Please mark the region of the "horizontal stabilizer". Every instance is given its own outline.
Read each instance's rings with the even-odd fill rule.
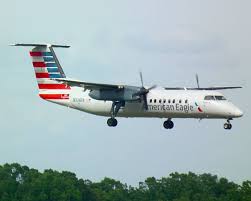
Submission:
[[[71,47],[67,45],[63,45],[49,44],[42,44],[44,43],[39,44],[35,44],[31,43],[32,44],[27,43],[29,44],[23,43],[18,43],[16,44],[12,44],[9,46],[24,46],[31,47],[29,46],[34,47],[48,47],[63,48],[67,48]]]

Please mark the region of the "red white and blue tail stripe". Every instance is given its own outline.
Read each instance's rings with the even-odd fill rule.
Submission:
[[[59,62],[53,49],[53,47],[70,47],[68,46],[55,45],[35,44],[15,44],[15,46],[35,46],[30,52],[30,54],[35,73],[35,76],[37,80],[39,91],[39,96],[44,99],[47,100],[55,101],[64,100],[68,100],[69,98],[70,87],[63,83],[53,80],[55,78],[66,78],[65,74]]]

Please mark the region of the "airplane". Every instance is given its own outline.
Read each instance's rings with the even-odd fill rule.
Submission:
[[[212,119],[225,119],[226,123],[222,126],[229,131],[232,127],[231,120],[243,116],[243,112],[237,107],[223,96],[218,90],[243,88],[239,86],[207,87],[200,87],[198,75],[196,74],[197,87],[158,87],[155,85],[148,88],[144,86],[142,73],[140,73],[141,86],[134,86],[119,84],[104,84],[88,82],[67,78],[53,48],[69,48],[70,46],[64,45],[42,44],[24,44],[18,43],[11,46],[18,46],[33,47],[30,53],[39,90],[39,96],[44,100],[81,111],[97,115],[109,117],[106,124],[110,127],[116,127],[118,123],[116,117],[133,117],[166,118],[162,126],[166,129],[172,129],[174,126],[172,119],[177,118]]]

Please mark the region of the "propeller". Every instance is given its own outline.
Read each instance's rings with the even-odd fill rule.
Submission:
[[[157,85],[154,85],[148,88],[145,88],[144,85],[142,72],[140,70],[139,75],[140,73],[141,86],[140,90],[132,95],[135,96],[140,96],[140,97],[143,102],[143,106],[145,110],[148,110],[147,99],[147,93],[149,93],[149,91],[157,87],[155,86]]]
[[[143,87],[144,86],[143,79],[142,71],[140,71],[139,74],[140,74],[141,86]]]

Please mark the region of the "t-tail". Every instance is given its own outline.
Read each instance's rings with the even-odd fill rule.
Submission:
[[[59,78],[67,78],[59,62],[53,49],[54,47],[69,48],[70,46],[59,45],[43,44],[15,44],[12,46],[29,46],[34,47],[30,52],[30,54],[35,73],[35,76],[38,84],[39,92],[39,96],[44,99],[53,102],[64,105],[66,105],[69,100],[70,87],[63,83],[58,82],[52,79]]]

